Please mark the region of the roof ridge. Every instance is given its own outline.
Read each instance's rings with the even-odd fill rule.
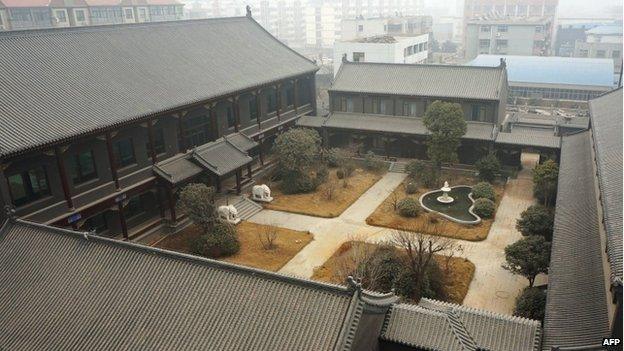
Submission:
[[[436,67],[453,68],[462,69],[466,68],[489,69],[500,69],[504,66],[496,65],[498,66],[481,66],[459,65],[450,64],[428,63],[397,63],[377,62],[373,62],[361,61],[359,62],[347,61],[343,63],[350,65],[375,65],[388,66],[411,67]],[[336,79],[333,80],[336,81]]]
[[[291,275],[282,274],[236,264],[173,251],[139,244],[132,242],[119,240],[95,235],[88,232],[83,232],[62,228],[50,226],[21,219],[7,220],[4,225],[0,227],[0,239],[10,226],[21,225],[49,231],[60,234],[74,237],[80,240],[95,241],[103,244],[120,246],[131,250],[159,255],[165,258],[176,259],[216,269],[234,272],[240,274],[247,274],[285,283],[290,283],[308,288],[316,288],[344,295],[351,295],[352,293],[346,286],[311,280]]]
[[[421,301],[425,301],[434,305],[440,305],[444,306],[448,308],[454,308],[461,312],[465,312],[484,316],[497,318],[505,320],[512,322],[521,322],[527,324],[535,324],[542,325],[539,321],[530,319],[523,317],[494,312],[476,308],[464,305],[456,304],[449,302],[425,298],[422,298]],[[420,305],[406,304],[400,304],[405,305],[419,306]]]
[[[138,29],[146,27],[163,26],[177,26],[188,25],[193,23],[230,21],[237,20],[246,20],[247,16],[235,16],[233,17],[221,17],[194,19],[186,19],[166,21],[160,21],[133,23],[106,24],[75,27],[58,27],[35,29],[30,29],[7,31],[0,32],[0,40],[18,37],[34,37],[60,35],[66,35],[76,33],[87,33],[113,31],[123,29]]]
[[[465,350],[470,351],[475,351],[478,349],[478,345],[465,326],[462,322],[459,315],[455,311],[455,307],[445,313],[446,318],[449,323],[450,328],[457,338],[458,342],[462,345]]]

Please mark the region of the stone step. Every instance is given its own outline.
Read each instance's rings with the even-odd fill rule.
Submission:
[[[406,163],[402,162],[391,162],[391,164],[389,168],[389,172],[400,173],[406,173]]]
[[[246,220],[262,210],[263,208],[262,206],[254,202],[246,197],[242,196],[239,200],[232,204],[237,209],[239,217],[243,220]]]

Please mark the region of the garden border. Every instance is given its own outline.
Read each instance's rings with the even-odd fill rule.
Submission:
[[[420,196],[419,199],[420,206],[428,212],[434,213],[459,224],[474,225],[481,223],[482,220],[481,217],[474,213],[473,208],[474,210],[475,201],[472,195],[472,191],[467,195],[472,202],[472,206],[469,207],[468,212],[472,215],[478,219],[473,221],[469,221],[461,220],[435,210],[431,209],[424,205],[423,198],[427,195],[441,191],[437,190],[432,190],[425,193]],[[467,185],[457,185],[450,188],[452,189],[462,187],[467,187],[471,189],[473,188]]]

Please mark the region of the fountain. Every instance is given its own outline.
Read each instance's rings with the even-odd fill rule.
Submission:
[[[448,193],[452,190],[449,185],[447,180],[446,182],[445,180],[444,185],[441,189],[440,189],[444,195],[437,197],[437,201],[444,204],[449,204],[453,202],[454,198],[449,196]]]

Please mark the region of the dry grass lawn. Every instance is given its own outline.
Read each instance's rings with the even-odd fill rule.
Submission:
[[[251,267],[272,271],[277,271],[281,268],[312,240],[313,236],[309,233],[259,224],[243,221],[236,227],[239,241],[240,241],[240,250],[237,254],[227,257],[219,258],[219,260]],[[192,254],[190,245],[194,239],[198,237],[200,233],[196,226],[192,225],[177,233],[169,236],[159,242],[154,246],[165,249]],[[277,233],[275,243],[277,247],[270,250],[264,249],[261,243],[259,235],[265,234],[267,230],[273,230]]]
[[[337,217],[352,204],[367,190],[382,177],[385,171],[377,172],[372,172],[357,168],[349,178],[343,179],[338,179],[336,175],[337,169],[331,169],[327,181],[319,186],[314,192],[302,194],[283,194],[279,188],[279,183],[271,187],[274,200],[270,203],[263,205],[267,209],[276,210],[320,217],[330,218]],[[331,198],[327,195],[331,189],[332,194]]]
[[[425,222],[432,220],[437,220],[444,226],[444,232],[443,236],[459,239],[473,241],[480,241],[486,239],[494,219],[483,219],[481,223],[476,225],[465,225],[454,222],[432,213],[426,213],[425,211],[415,218],[411,218],[400,216],[394,209],[393,203],[407,197],[411,197],[417,200],[424,193],[434,189],[419,188],[415,194],[407,194],[405,190],[405,185],[410,181],[407,177],[406,180],[394,190],[374,212],[367,218],[366,222],[370,225],[402,230],[415,230],[415,228],[426,228]],[[448,180],[451,186],[458,185],[473,185],[479,182],[476,178],[466,175],[443,172],[441,179]],[[504,192],[504,186],[497,183],[494,187],[496,195],[496,199],[495,203],[497,208]]]
[[[453,257],[447,260],[447,256],[435,256],[435,259],[438,263],[443,276],[442,281],[445,288],[446,301],[454,303],[461,304],[467,293],[475,271],[475,265],[468,260],[463,258]],[[321,266],[316,269],[312,278],[316,280],[337,284],[344,284],[346,280],[343,272],[353,270],[355,265],[351,255],[352,251],[357,248],[357,245],[366,245],[374,248],[374,244],[354,241],[350,241],[345,243]],[[404,251],[398,251],[403,255]],[[448,270],[446,265],[448,261]]]

